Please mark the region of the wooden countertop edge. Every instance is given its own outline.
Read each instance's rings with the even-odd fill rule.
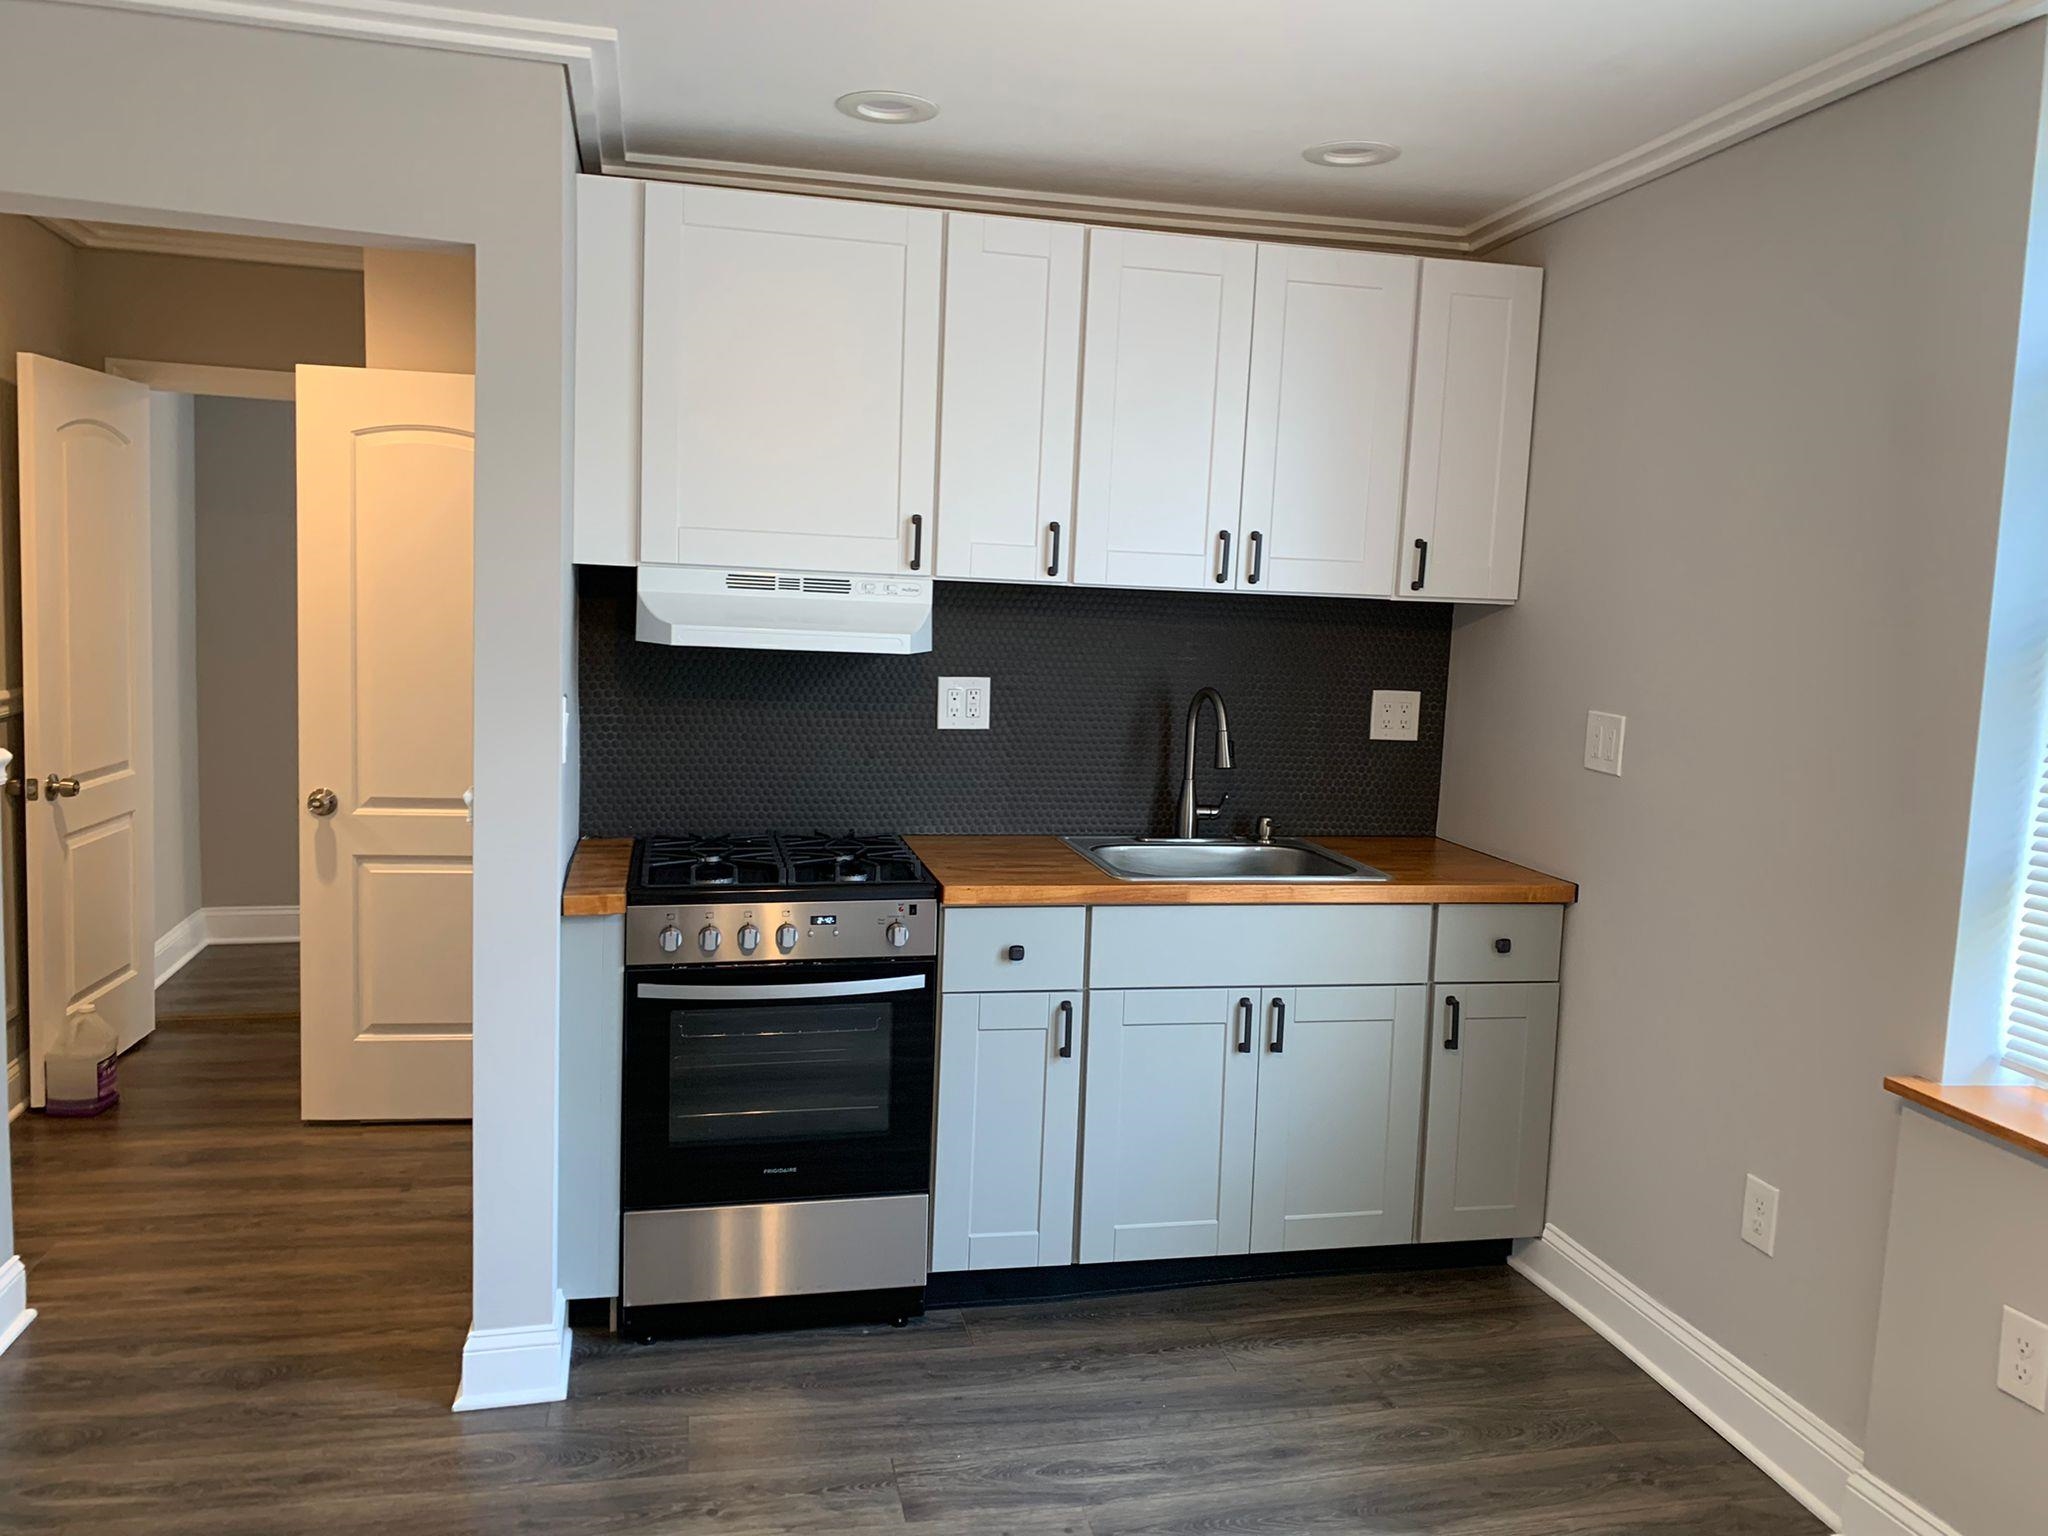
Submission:
[[[562,900],[562,914],[569,917],[620,916],[626,911],[626,890],[633,844],[631,839],[583,839],[578,842],[565,876]]]
[[[1914,1076],[1888,1076],[1883,1080],[1886,1090],[1930,1112],[1985,1133],[2002,1142],[2048,1159],[2048,1089],[2013,1085],[1942,1084]]]

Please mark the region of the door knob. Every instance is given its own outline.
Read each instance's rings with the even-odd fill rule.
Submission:
[[[338,807],[338,798],[335,792],[326,788],[316,788],[307,795],[306,807],[310,813],[318,817],[327,817],[333,815]]]
[[[53,772],[48,775],[44,785],[47,798],[54,799],[61,797],[68,798],[77,796],[80,792],[80,781],[74,777],[60,777],[57,773]]]

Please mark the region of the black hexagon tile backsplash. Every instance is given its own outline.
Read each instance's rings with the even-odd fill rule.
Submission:
[[[1248,833],[1263,814],[1286,833],[1429,835],[1436,824],[1452,609],[1436,604],[968,583],[937,585],[930,654],[887,656],[666,647],[633,639],[633,572],[586,567],[578,571],[583,835],[794,829],[969,833],[1166,832],[1183,768],[1182,725],[1189,700],[1204,683],[1220,690],[1230,714],[1235,768],[1213,767],[1213,718],[1204,711],[1197,765],[1201,797],[1231,796],[1217,831]],[[936,687],[941,674],[991,678],[990,729],[938,732]],[[1376,688],[1420,690],[1423,706],[1417,742],[1369,741],[1370,693]]]

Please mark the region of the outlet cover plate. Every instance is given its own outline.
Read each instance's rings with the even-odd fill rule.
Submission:
[[[1413,741],[1418,739],[1421,694],[1417,691],[1374,690],[1371,697],[1372,710],[1369,739],[1381,740]]]
[[[937,701],[937,728],[941,730],[987,730],[989,726],[991,691],[989,677],[945,677],[938,678]]]
[[[2010,1307],[2004,1308],[1997,1382],[1999,1389],[2038,1412],[2048,1412],[2048,1325]]]
[[[1622,756],[1626,719],[1623,715],[1589,709],[1587,719],[1584,765],[1589,770],[1620,777],[1622,771]]]
[[[1780,1190],[1752,1174],[1748,1176],[1744,1199],[1742,1232],[1743,1240],[1768,1256],[1774,1256]]]

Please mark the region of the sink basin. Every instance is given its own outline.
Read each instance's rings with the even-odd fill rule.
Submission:
[[[1389,879],[1383,872],[1311,842],[1285,839],[1262,843],[1217,839],[1162,839],[1071,836],[1062,840],[1106,873],[1120,880],[1224,883],[1383,882]]]

